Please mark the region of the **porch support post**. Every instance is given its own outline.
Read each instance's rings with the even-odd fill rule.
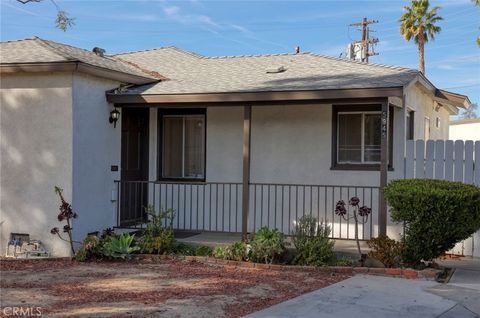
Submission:
[[[243,174],[242,197],[242,240],[247,242],[248,238],[248,225],[249,203],[249,196],[250,174],[250,155],[251,133],[251,106],[244,106],[243,134]]]
[[[388,157],[389,125],[389,110],[388,99],[382,103],[381,122],[381,147],[380,180],[379,205],[378,224],[379,229],[378,232],[379,236],[386,235],[387,231],[387,206],[384,194],[384,188],[387,184],[388,180]]]

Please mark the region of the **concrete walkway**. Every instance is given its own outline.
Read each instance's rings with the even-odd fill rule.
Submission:
[[[335,318],[351,317],[358,318],[381,318],[385,317],[392,318],[399,317],[422,318],[435,317],[448,318],[452,317],[465,318],[480,317],[464,306],[462,302],[442,297],[439,287],[446,286],[435,282],[363,275],[358,275],[349,279],[298,297],[247,316],[251,318],[289,317],[316,318],[330,317]],[[475,301],[480,302],[478,296]],[[435,293],[429,292],[436,289]]]
[[[468,310],[475,313],[480,316],[480,258],[470,258],[466,257],[460,259],[439,261],[438,263],[446,267],[454,268],[455,270],[452,276],[447,284],[441,284],[428,289],[427,291],[454,301]]]

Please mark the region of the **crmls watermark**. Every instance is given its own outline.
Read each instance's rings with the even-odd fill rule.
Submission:
[[[7,317],[41,317],[42,315],[42,307],[19,307],[13,306],[11,307],[4,307],[0,309],[2,316]]]

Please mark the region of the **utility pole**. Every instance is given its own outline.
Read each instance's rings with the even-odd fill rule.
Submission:
[[[369,60],[369,56],[378,55],[378,53],[374,52],[374,45],[379,42],[378,38],[370,38],[370,32],[375,32],[370,30],[369,25],[371,24],[378,23],[378,20],[368,20],[367,18],[363,18],[363,22],[353,23],[349,25],[352,26],[362,27],[361,31],[362,31],[362,41],[353,41],[349,47],[355,51],[349,52],[350,58],[357,59],[355,49],[360,47],[361,51],[360,58],[361,62],[366,62],[367,64]]]

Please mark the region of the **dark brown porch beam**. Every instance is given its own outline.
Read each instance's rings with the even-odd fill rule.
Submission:
[[[384,188],[387,184],[388,178],[388,152],[389,144],[388,146],[389,138],[389,106],[388,102],[382,102],[381,121],[381,147],[380,180],[379,205],[378,223],[379,229],[379,236],[385,236],[387,227],[387,205],[384,194]]]
[[[251,106],[244,106],[243,134],[243,174],[242,197],[242,240],[246,242],[248,239],[248,225],[249,203],[249,196],[250,174],[250,155],[251,133]]]
[[[388,87],[386,88],[339,89],[292,91],[253,92],[237,92],[215,93],[190,94],[117,94],[108,91],[106,95],[108,102],[118,104],[166,104],[221,103],[225,104],[232,103],[244,103],[243,106],[247,102],[251,105],[258,102],[310,101],[347,99],[368,98],[373,98],[393,96],[402,97],[403,91],[403,87]]]

